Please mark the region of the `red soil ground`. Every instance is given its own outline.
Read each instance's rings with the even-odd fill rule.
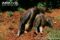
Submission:
[[[43,33],[43,34],[40,33],[36,34],[38,35],[34,34],[34,30],[30,31],[32,32],[25,33],[22,35],[18,37],[16,34],[18,29],[20,17],[21,16],[19,12],[17,12],[17,11],[13,13],[15,14],[11,17],[9,17],[6,13],[8,12],[4,12],[4,14],[2,14],[2,18],[0,15],[1,18],[0,19],[3,20],[0,25],[0,32],[5,33],[4,38],[5,36],[5,40],[47,40],[47,33]],[[54,10],[53,11],[53,12],[49,14],[45,14],[52,17],[60,16],[60,9],[56,9]],[[55,28],[59,28],[60,30],[60,21],[59,21],[56,19],[53,20],[56,21],[56,22],[53,27]]]

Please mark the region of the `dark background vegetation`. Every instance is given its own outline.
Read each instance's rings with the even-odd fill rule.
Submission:
[[[0,11],[17,11],[18,8],[22,8],[27,9],[32,7],[37,6],[38,3],[41,2],[45,2],[46,3],[46,7],[49,8],[59,8],[60,6],[60,0],[13,0],[13,2],[16,1],[18,1],[19,5],[17,6],[2,6],[2,1],[9,1],[7,0],[0,0]]]

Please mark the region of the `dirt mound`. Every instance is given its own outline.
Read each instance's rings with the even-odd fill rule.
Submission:
[[[44,33],[42,34],[40,33],[36,35],[35,33],[34,35],[34,31],[26,33],[25,33],[22,35],[18,37],[17,35],[12,32],[8,32],[8,34],[6,36],[6,40],[46,40],[47,39],[46,35],[48,34]]]

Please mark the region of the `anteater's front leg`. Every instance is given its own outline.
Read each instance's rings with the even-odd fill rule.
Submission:
[[[31,14],[30,13],[26,15],[25,15],[21,21],[20,22],[19,28],[17,34],[18,36],[24,33],[25,29],[25,25],[29,19]]]

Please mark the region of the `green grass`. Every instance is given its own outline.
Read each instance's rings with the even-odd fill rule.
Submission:
[[[47,36],[48,40],[60,40],[60,30],[56,29],[53,29],[49,28],[44,31],[48,33]]]
[[[10,17],[13,16],[13,12],[9,11],[8,10],[8,14]]]
[[[18,11],[21,13],[25,12],[25,9],[21,8],[18,8]]]
[[[2,15],[1,11],[0,13],[0,17]]]
[[[56,19],[60,20],[60,16],[57,16]]]

